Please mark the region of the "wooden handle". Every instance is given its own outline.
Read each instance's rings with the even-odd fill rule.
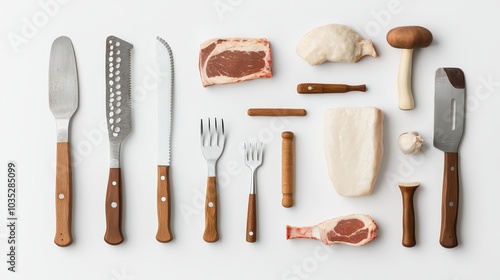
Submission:
[[[458,153],[445,153],[444,176],[443,182],[442,205],[441,228],[440,243],[443,247],[450,248],[456,247],[458,243],[456,228],[458,216],[459,198],[459,184],[458,161]]]
[[[411,86],[412,60],[413,49],[402,49],[400,63],[398,73],[398,105],[401,110],[411,110],[415,108],[413,95]]]
[[[248,206],[247,217],[246,239],[247,242],[255,242],[256,240],[257,235],[256,214],[256,199],[255,194],[249,194]]]
[[[282,133],[282,196],[282,206],[288,208],[293,206],[294,182],[294,136],[293,132],[287,131]]]
[[[306,114],[306,110],[304,109],[300,109],[280,108],[249,108],[247,112],[249,116],[305,116]]]
[[[206,242],[216,242],[219,238],[218,234],[217,213],[217,196],[216,181],[216,177],[208,177],[207,182],[206,196],[205,209],[205,229],[204,233],[203,238]]]
[[[359,91],[366,92],[366,85],[357,85],[335,84],[331,84],[311,83],[302,83],[297,85],[297,92],[306,94],[327,93],[345,93],[351,91]]]
[[[171,209],[170,196],[170,183],[169,172],[170,166],[158,166],[157,196],[157,204],[158,226],[156,237],[158,241],[163,243],[170,242],[173,238],[171,231],[170,224]]]
[[[73,241],[71,229],[72,221],[72,175],[70,151],[70,146],[68,142],[59,142],[57,145],[56,181],[55,203],[56,202],[55,208],[56,210],[56,232],[54,240],[55,244],[62,247],[69,246]]]
[[[106,213],[106,230],[105,234],[104,239],[107,243],[113,245],[117,245],[123,242],[124,238],[122,232],[122,193],[121,170],[120,168],[110,168],[106,197],[106,203],[105,207]]]
[[[401,182],[399,185],[402,194],[403,206],[403,232],[402,245],[406,247],[412,247],[416,245],[415,230],[415,216],[413,198],[415,190],[419,187],[420,183],[410,183],[406,184]]]

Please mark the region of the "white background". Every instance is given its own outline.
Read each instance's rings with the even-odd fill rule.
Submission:
[[[6,178],[6,163],[12,160],[18,164],[18,273],[6,272],[7,227],[0,227],[0,279],[195,279],[364,279],[500,279],[497,263],[500,253],[496,240],[500,231],[497,175],[499,163],[498,109],[500,82],[498,67],[498,2],[381,0],[373,1],[268,1],[258,0],[158,1],[2,1],[0,5],[0,113],[2,178]],[[338,195],[329,181],[323,150],[323,115],[326,109],[338,106],[376,106],[384,111],[384,159],[373,193],[368,197],[346,198]],[[54,39],[62,34],[73,40],[78,65],[80,88],[79,108],[73,118],[71,136],[73,163],[74,209],[73,222],[74,244],[64,249],[54,245],[55,123],[48,106],[48,68],[50,48]],[[104,204],[109,162],[107,133],[101,128],[105,118],[105,40],[108,35],[115,35],[133,44],[132,60],[133,130],[122,145],[122,170],[124,185],[124,244],[111,246],[103,242],[105,227]],[[459,67],[465,72],[467,87],[467,108],[466,127],[460,151],[461,193],[458,229],[459,247],[452,249],[442,248],[439,243],[443,153],[432,146],[435,69],[446,66]],[[158,35],[167,40],[174,51],[176,76],[171,178],[172,182],[174,240],[166,245],[156,241],[156,159],[155,90],[150,85],[155,39]],[[197,67],[199,44],[213,37],[265,37],[271,41],[274,77],[230,85],[202,88]],[[327,63],[312,68],[295,54],[295,46],[301,36],[313,28],[330,23],[346,24],[373,41],[380,57],[366,57],[354,64]],[[199,119],[213,116],[225,118],[227,137],[225,150],[218,164],[220,241],[212,244],[203,242],[206,163],[199,149]],[[312,225],[327,219],[353,213],[370,214],[379,225],[378,238],[364,247],[333,245],[328,247],[315,240],[285,240],[285,225]],[[414,52],[413,83],[416,107],[412,112],[398,110],[396,81],[400,51],[389,46],[385,39],[388,29],[403,25],[426,26],[435,36],[431,46]],[[253,244],[244,241],[250,172],[242,162],[241,143],[258,138],[265,143],[265,160],[258,172],[258,241]],[[287,209],[281,206],[281,131],[292,130],[296,137],[296,182],[295,207]],[[400,181],[421,181],[415,196],[417,223],[417,244],[413,249],[401,246],[402,198],[396,182]],[[301,82],[366,84],[369,91],[334,95],[298,95],[294,88]],[[251,107],[290,107],[307,109],[307,117],[281,119],[248,117],[245,111]],[[426,141],[424,153],[419,156],[404,156],[396,146],[398,134],[417,130]],[[6,180],[0,193],[0,217],[6,218]]]

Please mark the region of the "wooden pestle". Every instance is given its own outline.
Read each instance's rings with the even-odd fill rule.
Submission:
[[[293,132],[289,131],[282,132],[282,196],[282,205],[287,208],[292,207],[294,203],[293,201],[294,185],[294,136]]]
[[[402,245],[406,247],[412,247],[416,245],[415,230],[415,216],[413,200],[414,193],[416,189],[420,186],[420,183],[418,182],[407,183],[399,182],[399,187],[401,191],[402,195],[403,205],[403,230]]]

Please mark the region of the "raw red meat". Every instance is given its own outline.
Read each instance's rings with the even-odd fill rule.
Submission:
[[[299,227],[295,227],[287,225],[287,239],[302,238],[307,238],[320,240],[324,243],[328,245],[335,243],[339,243],[354,246],[362,246],[374,239],[377,235],[374,231],[379,227],[370,216],[362,214],[353,214],[347,216],[334,218],[313,226]]]
[[[234,83],[260,78],[267,78],[272,77],[272,56],[269,41],[262,38],[258,39],[246,38],[230,38],[228,39],[212,39],[201,44],[199,58],[199,69],[202,82],[204,87],[212,85]]]

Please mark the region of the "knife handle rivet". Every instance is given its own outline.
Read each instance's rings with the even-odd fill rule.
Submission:
[[[208,205],[210,208],[214,206],[214,203],[213,202],[209,202]]]
[[[254,234],[253,230],[252,232],[251,230],[249,233],[250,236],[253,236]]]
[[[66,197],[65,196],[63,193],[60,193],[58,196],[59,199],[62,200]]]
[[[116,208],[118,206],[116,202],[112,202],[111,205],[112,208]]]
[[[448,204],[451,208],[452,207],[454,206],[454,203],[450,201]]]
[[[165,202],[166,201],[166,197],[161,197],[161,201]]]
[[[114,180],[112,183],[113,186],[116,186],[117,184],[116,180],[115,182]]]
[[[451,171],[455,171],[455,167],[453,166],[451,166],[450,169]]]
[[[312,86],[308,86],[308,90],[313,90],[313,87]]]
[[[163,182],[166,178],[166,177],[162,175],[160,178]]]

